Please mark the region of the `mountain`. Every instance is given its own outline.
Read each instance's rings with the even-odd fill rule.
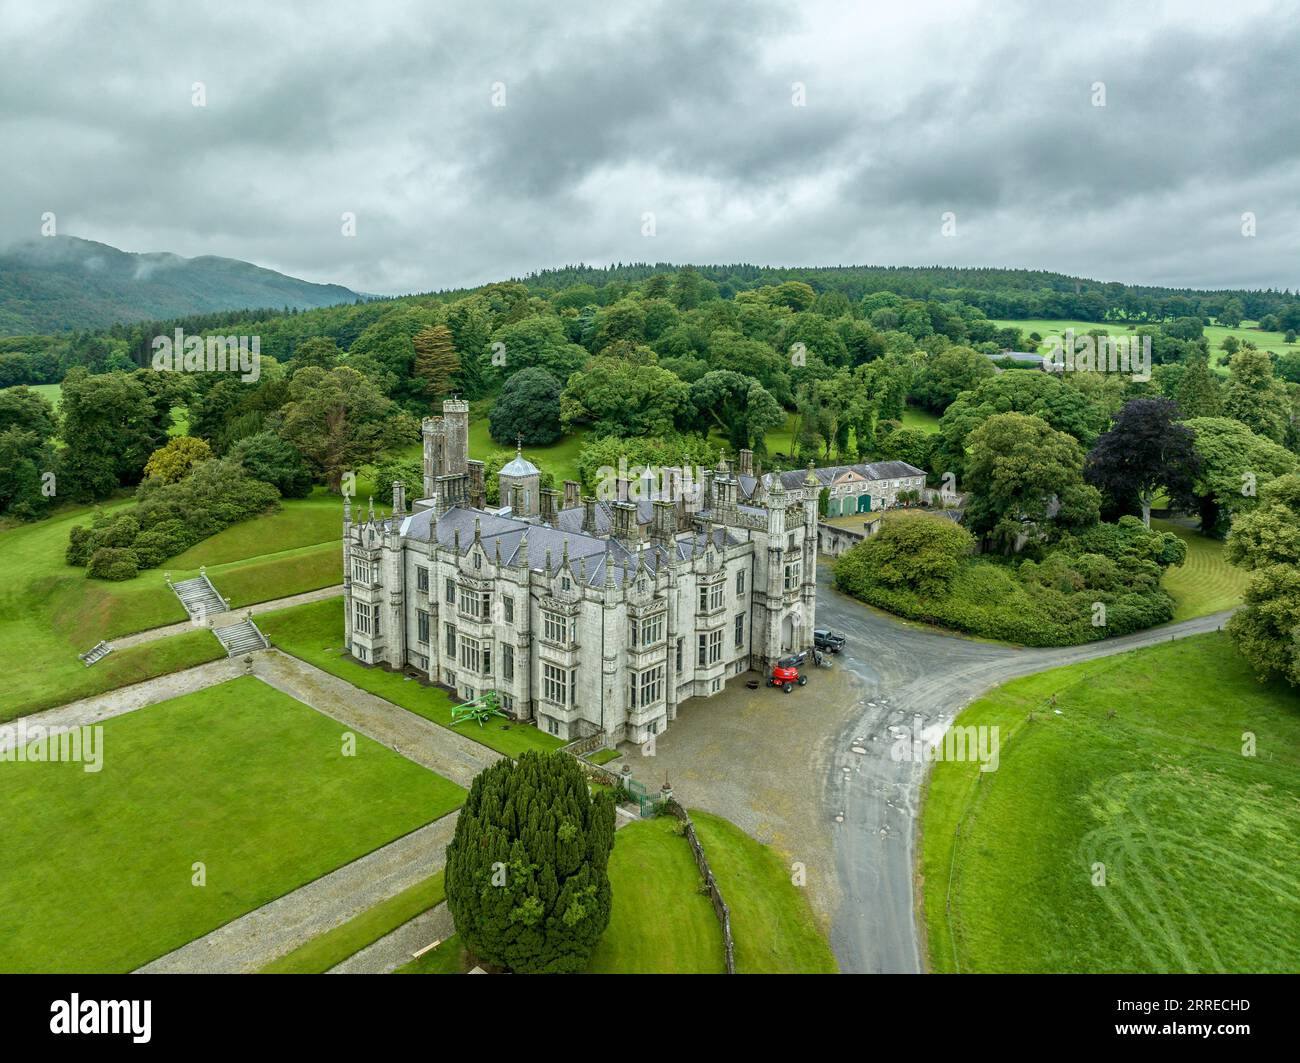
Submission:
[[[283,308],[307,309],[355,301],[362,296],[342,286],[311,283],[239,260],[210,256],[187,258],[168,253],[129,253],[101,243],[70,237],[49,237],[15,245],[0,252],[0,336],[105,327],[117,322],[172,319],[190,314],[240,309]]]

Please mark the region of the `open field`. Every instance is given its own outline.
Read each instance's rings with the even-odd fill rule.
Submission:
[[[1222,353],[1222,343],[1227,336],[1232,335],[1240,341],[1249,340],[1262,350],[1273,351],[1279,355],[1300,350],[1300,342],[1287,344],[1283,332],[1268,332],[1258,329],[1255,322],[1243,322],[1242,327],[1232,328],[1216,325],[1205,326],[1204,333],[1210,347],[1211,363],[1215,364]],[[1133,331],[1128,324],[1113,322],[1102,323],[1067,320],[1027,319],[1023,320],[998,320],[993,323],[1000,327],[1018,327],[1024,332],[1026,349],[1033,349],[1028,337],[1030,332],[1036,332],[1045,339],[1050,335],[1061,335],[1065,329],[1073,328],[1077,336],[1085,336],[1089,330],[1101,328],[1114,336],[1128,335]],[[1048,349],[1045,343],[1036,348],[1043,353]]]
[[[49,401],[54,407],[57,412],[61,396],[62,387],[61,383],[48,384],[25,385],[32,391],[41,395]]]
[[[221,657],[225,651],[210,633],[199,631],[116,652],[87,670],[76,656],[100,641],[186,620],[185,610],[164,580],[168,571],[176,581],[196,575],[203,563],[217,588],[237,607],[332,585],[342,579],[339,544],[318,538],[342,535],[335,521],[337,501],[315,496],[302,500],[285,500],[282,512],[236,525],[201,543],[160,568],[147,570],[129,581],[111,582],[87,579],[85,569],[67,565],[63,559],[71,527],[92,520],[92,507],[76,507],[43,521],[0,530],[0,663],[6,678],[6,697],[0,707],[1,720]],[[102,507],[112,511],[130,503],[120,499]]]
[[[1183,566],[1167,568],[1162,585],[1175,599],[1176,607],[1173,619],[1176,622],[1233,608],[1241,603],[1249,578],[1249,573],[1231,565],[1223,558],[1224,542],[1173,521],[1153,518],[1152,529],[1173,532],[1186,542],[1189,551]]]
[[[265,614],[258,618],[258,625],[276,647],[352,684],[450,729],[453,697],[447,691],[377,667],[367,667],[343,656],[343,602],[339,599],[331,599]],[[495,718],[482,727],[471,721],[459,724],[452,730],[509,756],[516,756],[527,749],[548,750],[557,748],[564,743],[532,726]]]
[[[838,969],[828,943],[820,931],[804,891],[792,883],[792,872],[770,847],[762,845],[726,819],[694,809],[690,814],[710,865],[731,913],[737,973],[835,973]]]
[[[88,774],[76,763],[10,763],[0,775],[0,803],[5,809],[5,859],[0,865],[0,968],[9,971],[128,971],[452,811],[464,798],[464,790],[358,734],[355,756],[342,756],[342,726],[251,677],[241,678],[111,719],[103,725],[103,770]],[[197,862],[204,866],[206,885],[193,884]]]
[[[1018,679],[971,704],[957,719],[958,726],[999,726],[1001,755],[998,770],[982,774],[973,760],[935,763],[925,796],[919,862],[930,967],[941,972],[1107,972],[1294,971],[1300,963],[1300,693],[1281,685],[1259,685],[1225,634],[1212,633]]]

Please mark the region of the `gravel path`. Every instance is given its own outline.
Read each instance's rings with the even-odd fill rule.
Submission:
[[[333,968],[327,973],[334,974],[386,974],[411,961],[415,952],[436,941],[444,941],[456,931],[450,911],[445,903],[422,913]]]
[[[445,864],[445,849],[453,835],[458,812],[454,812],[233,921],[140,968],[137,973],[253,973],[298,946],[352,918],[437,872]]]
[[[36,725],[76,727],[96,724],[143,707],[222,683],[243,674],[243,665],[237,660],[225,658],[76,701],[51,709],[9,721],[5,726],[11,727],[22,720],[29,728]],[[0,751],[15,744],[17,735],[0,727]]]
[[[368,736],[413,761],[465,787],[484,768],[499,760],[502,755],[477,742],[374,695],[290,655],[272,649],[255,653],[253,674],[263,681],[350,728]]]

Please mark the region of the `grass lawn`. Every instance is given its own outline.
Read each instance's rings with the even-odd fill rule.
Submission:
[[[163,578],[168,571],[176,581],[196,575],[204,563],[214,584],[237,607],[331,585],[341,581],[339,500],[315,496],[304,500],[287,500],[281,512],[231,527],[165,564],[121,583],[89,580],[84,569],[65,564],[64,556],[71,527],[92,520],[94,507],[73,507],[46,520],[0,529],[0,668],[5,676],[7,697],[0,706],[0,719],[10,718],[217,658],[225,653],[211,634],[198,632],[116,652],[87,670],[77,656],[100,641],[186,620],[186,612]],[[131,504],[121,498],[101,507],[109,512]]]
[[[440,871],[325,933],[316,937],[267,966],[259,973],[272,974],[309,974],[324,973],[422,913],[445,901],[444,872]]]
[[[561,438],[558,442],[549,446],[529,447],[523,451],[524,456],[544,471],[554,474],[556,489],[560,488],[564,479],[578,480],[577,459],[584,437],[582,432],[575,432]],[[469,435],[469,457],[476,460],[485,460],[489,454],[500,451],[514,451],[514,444],[502,445],[490,437],[488,419],[485,412],[482,416],[471,416]]]
[[[225,564],[257,556],[328,543],[337,545],[341,550],[343,499],[318,486],[307,499],[284,499],[278,512],[234,525],[199,543],[166,562],[169,567],[178,570],[196,570],[201,565],[211,566]],[[339,570],[341,574],[341,552],[339,552]]]
[[[909,405],[905,407],[901,424],[905,428],[915,429],[929,433],[935,433],[939,431],[940,418],[933,413],[915,406]]]
[[[1184,565],[1167,569],[1162,584],[1176,600],[1174,621],[1180,621],[1229,609],[1240,604],[1249,580],[1249,573],[1228,563],[1223,556],[1224,542],[1172,521],[1153,518],[1152,529],[1173,532],[1185,541],[1189,550]]]
[[[5,810],[5,860],[0,863],[0,969],[10,971],[128,972],[457,808],[465,796],[463,789],[357,734],[355,757],[341,756],[342,726],[250,676],[241,678],[108,720],[103,725],[103,770],[95,774],[69,763],[9,763],[0,774],[0,804]],[[191,884],[196,861],[206,866],[206,886]]]
[[[678,833],[680,825],[674,817],[662,816],[633,823],[617,832],[608,870],[614,897],[610,923],[588,965],[588,973],[721,973],[725,967],[722,932],[708,897],[698,891],[701,879],[687,840]]]
[[[452,696],[445,690],[408,679],[401,674],[363,665],[343,656],[343,604],[340,598],[293,607],[259,616],[258,625],[276,647],[344,680],[443,726],[451,728]],[[495,718],[481,727],[470,720],[451,729],[513,758],[526,750],[552,750],[564,743],[532,726]]]
[[[724,818],[693,809],[690,814],[711,867],[731,913],[737,973],[837,973],[838,967],[801,888],[792,884],[791,872],[773,850],[759,843]]]
[[[1300,970],[1300,693],[1281,685],[1260,685],[1225,634],[1212,633],[1018,679],[979,699],[957,718],[961,725],[999,726],[1001,755],[998,770],[982,774],[974,762],[936,762],[926,789],[919,860],[930,964],[938,972],[1278,972]],[[1254,735],[1255,756],[1242,755],[1246,734]],[[1055,693],[1060,716],[1043,706]]]

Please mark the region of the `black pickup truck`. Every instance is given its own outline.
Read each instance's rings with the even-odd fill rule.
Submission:
[[[838,654],[844,647],[846,643],[845,636],[826,629],[819,629],[814,631],[814,647],[819,650]]]

